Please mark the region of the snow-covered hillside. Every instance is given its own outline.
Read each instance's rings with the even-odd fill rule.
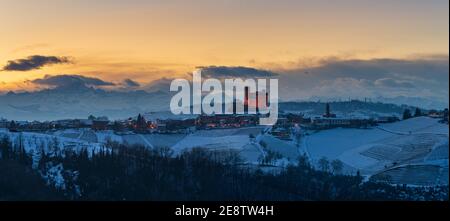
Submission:
[[[369,175],[374,175],[382,173],[386,173],[393,177],[392,182],[396,183],[417,184],[421,185],[425,184],[430,185],[448,182],[448,172],[445,179],[442,175],[442,171],[448,170],[448,146],[449,134],[448,125],[439,123],[437,119],[425,117],[419,117],[389,124],[383,124],[370,129],[346,129],[340,128],[318,132],[306,137],[302,147],[316,163],[320,158],[325,157],[330,160],[339,159],[345,164],[347,173],[355,173],[358,169],[362,174]],[[418,173],[424,173],[424,171],[436,171],[436,167],[439,171],[429,177],[428,182],[411,183],[411,179],[405,179],[409,176],[401,175],[406,172],[410,173],[415,170]],[[422,174],[422,176],[430,176],[429,174]],[[428,167],[432,169],[425,169]]]
[[[189,134],[134,134],[118,135],[111,131],[94,131],[90,129],[68,129],[56,131],[50,134],[28,133],[18,133],[2,132],[9,135],[12,140],[19,136],[23,137],[28,150],[38,150],[41,144],[41,140],[45,141],[43,146],[48,146],[53,140],[57,139],[61,150],[65,148],[78,149],[89,148],[89,153],[94,152],[104,147],[107,141],[113,141],[126,144],[144,146],[150,148],[168,147],[173,148],[175,155],[194,148],[206,148],[210,150],[233,150],[239,153],[245,162],[252,163],[257,163],[262,152],[257,144],[251,141],[249,137],[250,134],[256,136],[262,132],[263,127],[252,127],[250,128],[224,129],[204,130],[199,130]],[[296,152],[296,148],[278,139],[273,138],[271,139],[278,140],[277,145],[271,145],[275,142],[267,142],[270,149],[279,151],[281,147],[284,153],[289,153],[285,151],[291,151]],[[290,158],[289,154],[285,157]],[[271,138],[263,138],[266,140]]]
[[[169,110],[169,103],[171,95],[160,91],[151,92],[141,91],[108,91],[100,89],[96,89],[85,86],[79,86],[75,87],[61,87],[33,92],[14,93],[0,94],[0,116],[12,120],[39,120],[43,121],[70,118],[85,118],[90,115],[101,116],[107,116],[111,119],[120,119],[151,111],[165,111]]]
[[[22,140],[26,152],[31,154],[35,163],[39,161],[39,156],[42,151],[50,154],[58,151],[62,154],[67,149],[77,152],[86,148],[89,154],[103,150],[107,141],[112,141],[151,148],[158,147],[169,147],[173,149],[175,154],[198,147],[213,150],[232,150],[239,154],[245,163],[256,164],[270,151],[279,154],[280,163],[274,162],[275,165],[282,165],[281,161],[295,163],[300,154],[306,153],[316,167],[321,158],[325,157],[330,161],[337,159],[343,162],[343,173],[354,174],[359,171],[365,176],[379,179],[387,177],[394,183],[402,183],[418,185],[448,184],[448,164],[449,132],[448,125],[439,123],[437,118],[419,117],[389,124],[384,124],[368,129],[339,128],[314,132],[302,137],[299,142],[281,140],[265,133],[264,127],[259,127],[228,129],[200,130],[187,134],[135,134],[119,135],[111,131],[95,131],[88,129],[73,129],[61,130],[45,134],[27,132],[13,133],[6,130],[0,131],[0,136],[7,135],[14,144]],[[415,176],[420,176],[420,179],[410,179]]]
[[[43,151],[46,153],[52,154],[55,152],[59,152],[60,154],[64,154],[64,150],[71,150],[77,153],[85,149],[87,150],[89,154],[98,152],[106,147],[103,145],[105,144],[96,142],[91,142],[81,139],[49,134],[26,132],[14,133],[3,129],[0,133],[0,137],[8,136],[13,145],[17,145],[19,141],[23,143],[24,148],[27,153],[35,152],[35,153]]]

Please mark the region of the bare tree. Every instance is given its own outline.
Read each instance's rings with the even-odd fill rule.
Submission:
[[[331,166],[333,170],[333,173],[336,174],[341,174],[343,169],[343,162],[341,160],[337,159],[336,159],[331,162]]]
[[[322,157],[319,161],[318,164],[319,162],[319,166],[322,171],[328,172],[329,170],[329,162],[327,158],[326,157]]]

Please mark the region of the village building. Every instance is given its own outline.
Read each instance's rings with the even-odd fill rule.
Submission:
[[[109,121],[106,117],[101,117],[97,118],[93,120],[92,121],[92,129],[95,130],[106,130],[108,129]]]
[[[337,117],[336,114],[332,114],[330,106],[328,102],[326,105],[325,115],[324,113],[322,117],[316,117],[311,119],[311,123],[305,127],[309,129],[328,129],[340,127],[353,128],[367,128],[376,124],[376,123],[373,119],[363,118],[349,118]]]

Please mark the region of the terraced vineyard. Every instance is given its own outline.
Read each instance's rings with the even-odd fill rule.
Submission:
[[[372,177],[373,180],[382,181],[386,181],[392,184],[407,184],[424,186],[441,185],[448,185],[448,168],[443,168],[439,166],[433,165],[408,165],[404,166],[395,168],[384,171],[373,176]]]
[[[439,160],[448,159],[449,153],[449,147],[448,140],[447,142],[443,143],[435,148],[433,150],[426,158],[427,161]]]
[[[389,180],[397,184],[431,185],[448,184],[448,125],[439,123],[437,119],[425,117],[418,117],[389,124],[383,124],[377,127],[365,130],[359,129],[336,129],[321,131],[312,135],[308,138],[305,146],[314,159],[319,159],[322,157],[326,157],[331,160],[336,158],[341,160],[344,164],[354,168],[354,170],[359,170],[363,174],[378,180]]]
[[[385,160],[387,159],[392,161],[396,159],[396,158],[394,155],[402,151],[401,148],[391,145],[377,145],[367,150],[362,152],[361,154],[365,156],[373,158],[379,160]]]
[[[98,140],[96,134],[92,131],[83,131],[81,136],[80,139],[83,140],[90,142],[98,142]]]

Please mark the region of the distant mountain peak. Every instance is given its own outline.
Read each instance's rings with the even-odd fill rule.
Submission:
[[[9,91],[5,94],[8,96],[15,95],[16,93],[12,91]]]
[[[56,87],[52,89],[49,89],[58,92],[67,92],[74,93],[88,91],[95,91],[95,88],[87,86],[85,84],[79,83],[81,84],[69,84]]]

